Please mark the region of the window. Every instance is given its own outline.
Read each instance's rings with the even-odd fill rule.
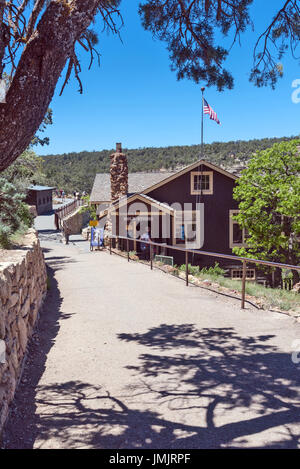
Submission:
[[[239,247],[246,247],[247,245],[246,241],[247,241],[248,234],[246,229],[242,228],[237,221],[232,218],[239,213],[239,210],[230,210],[230,248]]]
[[[232,269],[231,274],[232,279],[241,280],[243,277],[243,269]],[[246,272],[246,279],[254,281],[256,278],[256,273],[255,269],[247,269]]]
[[[212,195],[213,193],[213,172],[209,172],[206,171],[202,172],[192,172],[191,175],[191,195],[203,194],[206,195]]]
[[[174,245],[181,245],[183,246],[187,243],[197,243],[197,221],[199,224],[199,219],[197,220],[197,212],[195,211],[186,212],[177,211],[174,217],[174,221],[173,240]],[[199,232],[199,226],[198,229]]]

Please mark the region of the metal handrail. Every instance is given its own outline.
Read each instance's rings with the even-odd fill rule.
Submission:
[[[167,249],[171,249],[176,251],[185,252],[186,266],[186,284],[188,287],[188,274],[189,276],[188,267],[188,255],[189,253],[212,257],[238,261],[242,263],[243,270],[242,283],[242,309],[245,309],[246,283],[247,263],[255,264],[277,268],[293,270],[300,271],[300,266],[279,263],[248,258],[205,251],[188,249],[170,245],[162,243],[158,243],[151,241],[147,241],[135,238],[126,237],[122,236],[110,235],[110,255],[112,252],[112,239],[120,239],[127,240],[127,252],[129,252],[129,241],[139,242],[150,246],[150,263],[151,271],[153,268],[153,246],[158,246]],[[129,254],[128,256],[128,262],[129,260]]]

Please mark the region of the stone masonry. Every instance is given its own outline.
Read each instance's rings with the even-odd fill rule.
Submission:
[[[111,192],[111,200],[112,202],[125,195],[127,195],[128,191],[128,167],[126,154],[122,153],[122,147],[120,143],[117,144],[116,152],[110,156],[111,161],[110,168]]]
[[[90,218],[90,214],[87,210],[87,212],[83,212],[81,211],[82,207],[81,207],[77,209],[78,210],[67,217],[63,220],[67,227],[69,234],[69,235],[73,235],[80,234],[82,230],[83,227],[89,222]]]
[[[128,194],[128,166],[127,159],[126,155],[122,151],[122,144],[117,142],[116,147],[116,152],[110,156],[111,161],[110,166],[111,197],[111,203]],[[109,241],[109,237],[113,230],[113,222],[111,214],[109,212],[107,219],[105,237],[105,245],[108,245]]]
[[[5,342],[6,350],[4,363],[0,363],[0,435],[9,412],[9,406],[13,399],[18,382],[21,376],[27,343],[32,334],[39,312],[47,291],[47,278],[45,262],[36,232],[32,229],[25,235],[23,244],[17,250],[7,251],[0,251],[0,340]]]

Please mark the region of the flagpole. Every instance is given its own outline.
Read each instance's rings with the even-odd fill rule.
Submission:
[[[200,159],[203,159],[204,155],[204,95],[205,87],[201,88],[202,96],[202,115],[201,132],[201,155]]]

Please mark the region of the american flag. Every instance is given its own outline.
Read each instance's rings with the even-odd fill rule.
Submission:
[[[211,107],[204,98],[203,100],[204,114],[208,114],[210,117],[210,119],[216,121],[219,125],[221,124],[218,118],[217,114]]]

